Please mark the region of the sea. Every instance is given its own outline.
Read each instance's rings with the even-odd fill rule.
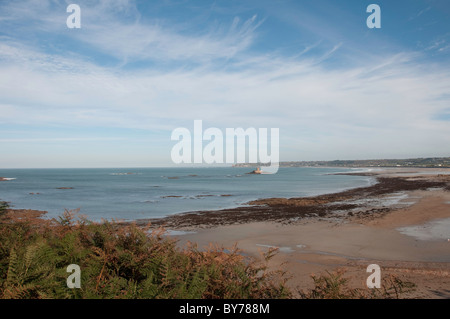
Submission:
[[[65,210],[76,211],[93,221],[110,220],[114,219],[128,221],[151,218],[158,218],[179,213],[204,210],[217,210],[241,206],[252,200],[275,197],[304,197],[337,192],[348,189],[367,186],[376,183],[372,177],[364,176],[332,175],[336,173],[355,172],[362,169],[297,167],[281,167],[276,174],[247,174],[253,169],[242,167],[177,167],[175,168],[126,168],[58,169],[0,169],[0,176],[8,179],[0,182],[0,200],[8,202],[11,207],[19,209],[30,209],[47,211],[46,218],[55,218],[62,215]]]

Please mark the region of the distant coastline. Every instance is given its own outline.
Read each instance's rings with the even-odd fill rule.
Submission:
[[[330,167],[353,168],[361,168],[365,167],[374,168],[384,168],[393,167],[397,168],[401,167],[424,168],[450,168],[450,157],[429,157],[427,158],[392,159],[380,159],[358,160],[343,160],[321,161],[284,161],[279,163],[279,167]],[[243,164],[236,164],[232,167],[245,167],[266,166],[265,164],[259,163],[245,163]]]

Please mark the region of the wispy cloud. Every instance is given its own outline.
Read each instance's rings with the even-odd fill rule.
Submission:
[[[243,22],[238,16],[228,23],[220,23],[208,29],[193,29],[187,34],[182,28],[171,21],[166,21],[155,19],[142,23],[134,1],[93,1],[81,7],[82,17],[82,28],[78,30],[68,30],[65,26],[65,19],[68,15],[65,11],[65,2],[57,1],[55,6],[51,5],[55,2],[43,1],[27,0],[22,2],[9,4],[3,12],[17,18],[16,22],[21,24],[21,28],[16,30],[10,29],[10,34],[20,32],[24,34],[28,32],[35,33],[36,29],[66,37],[66,41],[72,41],[73,46],[84,45],[90,46],[93,50],[118,59],[123,62],[144,60],[163,61],[167,62],[177,60],[203,63],[217,59],[229,59],[250,47],[255,37],[255,30],[264,22],[255,15]]]
[[[73,133],[99,128],[146,131],[151,137],[162,132],[170,137],[169,132],[178,126],[191,126],[194,119],[202,119],[207,126],[226,127],[279,127],[283,146],[282,159],[322,159],[344,157],[368,157],[380,154],[397,156],[431,152],[444,152],[442,145],[450,144],[450,128],[440,115],[447,114],[449,101],[450,69],[423,59],[423,53],[411,50],[386,50],[382,55],[369,53],[361,55],[362,46],[355,49],[350,37],[332,36],[339,34],[316,15],[305,15],[289,22],[320,36],[298,51],[288,55],[278,50],[256,50],[268,19],[255,13],[244,18],[236,16],[209,24],[210,28],[186,27],[186,23],[167,19],[144,19],[134,1],[93,1],[91,5],[82,7],[82,29],[69,31],[65,26],[67,1],[22,1],[1,4],[0,22],[10,27],[15,23],[21,28],[8,28],[0,39],[0,125],[39,127],[71,128],[71,135],[0,137],[0,144],[42,144],[77,142],[88,144],[115,141],[126,148],[130,137],[123,140],[118,132],[111,137]],[[44,39],[61,39],[61,46],[49,45]],[[445,48],[444,42],[432,49]],[[28,33],[34,34],[39,40],[35,41]],[[113,59],[113,63],[105,62],[106,58]],[[162,140],[159,134],[154,143]],[[291,16],[284,11],[282,17]]]
[[[87,35],[78,36],[78,40],[88,43],[103,52],[111,54],[119,59],[127,60],[131,59],[145,60],[150,59],[159,61],[186,60],[201,62],[222,58],[228,59],[245,50],[251,45],[254,35],[254,31],[260,23],[255,23],[256,16],[242,24],[236,19],[227,32],[216,30],[211,30],[206,33],[198,35],[182,35],[171,30],[164,29],[159,26],[114,24],[97,26]]]
[[[125,139],[123,138],[118,138],[92,137],[87,138],[79,137],[69,137],[67,138],[28,138],[24,139],[22,138],[0,139],[0,143],[44,143],[51,142],[49,143],[60,142],[87,142],[110,141],[121,141]]]
[[[410,17],[409,20],[412,20],[418,18],[424,14],[425,13],[431,10],[433,8],[430,6],[427,7],[421,10],[416,14]]]
[[[268,125],[268,118],[263,118],[262,114],[271,114],[269,118],[273,121],[281,114],[279,125],[283,124],[315,126],[319,121],[336,119],[348,125],[353,122],[366,123],[385,123],[389,118],[415,119],[422,122],[445,105],[445,101],[435,101],[436,97],[446,93],[450,75],[444,69],[430,74],[419,66],[412,66],[415,55],[395,55],[380,61],[369,61],[365,67],[355,66],[346,70],[328,70],[319,64],[323,58],[299,60],[276,60],[260,58],[257,66],[248,57],[248,67],[233,72],[204,68],[166,72],[133,72],[110,70],[81,61],[53,59],[46,55],[4,46],[2,52],[15,52],[7,58],[15,63],[0,66],[1,74],[9,74],[8,78],[0,76],[1,96],[9,102],[4,112],[9,122],[75,123],[83,125],[109,125],[123,127],[137,127],[145,129],[152,127],[165,127],[197,117],[222,125],[230,125],[237,122]],[[399,125],[411,126],[412,121],[394,121]],[[22,116],[15,118],[7,115],[19,112]],[[167,117],[169,122],[156,123]],[[74,65],[79,65],[77,72],[73,71]],[[336,51],[336,46],[326,56]],[[313,118],[318,122],[310,122]]]

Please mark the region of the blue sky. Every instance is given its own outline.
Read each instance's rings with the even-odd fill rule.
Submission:
[[[192,128],[194,119],[202,119],[204,127],[280,128],[280,160],[322,160],[450,156],[450,2],[445,0],[364,1],[360,0],[333,1],[329,0],[232,1],[133,1],[129,0],[89,1],[26,0],[0,2],[0,168],[29,167],[139,167],[172,165],[170,152],[175,142],[170,140],[172,130],[178,127]],[[371,2],[381,6],[381,29],[368,29],[366,8]],[[66,8],[72,2],[81,7],[81,29],[68,29]]]

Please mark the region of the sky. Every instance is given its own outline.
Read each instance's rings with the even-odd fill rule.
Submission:
[[[193,129],[194,120],[202,120],[204,128],[279,128],[280,161],[431,157],[450,156],[450,1],[444,0],[256,0],[181,0],[143,1],[121,0],[34,0],[12,1],[2,0],[0,4],[0,168],[103,167],[136,167],[173,166],[171,151],[176,142],[171,140],[172,130],[181,127]],[[368,29],[366,8],[371,3],[380,5],[381,28]],[[68,28],[66,7],[72,3],[80,6],[81,28]]]

